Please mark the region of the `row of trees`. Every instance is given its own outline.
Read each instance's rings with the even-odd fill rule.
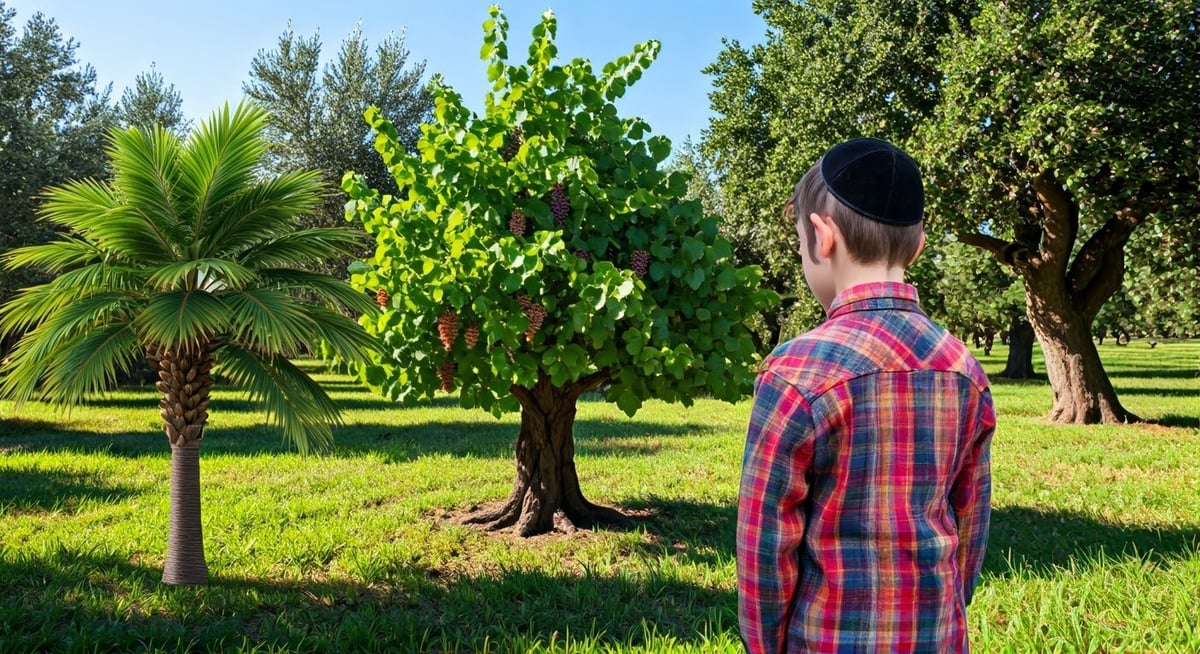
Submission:
[[[949,291],[925,303],[960,314],[955,305],[966,294],[1012,302],[1002,276],[978,294],[978,275],[995,276],[981,267],[967,276],[954,260],[968,255],[951,249],[967,245],[992,258],[1022,286],[1025,316],[1046,353],[1047,374],[1054,389],[1053,419],[1068,422],[1124,421],[1136,418],[1122,407],[1105,373],[1092,338],[1092,322],[1118,290],[1157,323],[1184,333],[1194,329],[1200,295],[1200,257],[1194,237],[1199,209],[1195,107],[1200,84],[1200,12],[1193,1],[1075,0],[804,0],[757,0],[753,6],[770,27],[766,43],[749,48],[730,42],[708,71],[716,80],[712,100],[716,116],[705,136],[702,152],[712,160],[729,230],[743,240],[750,259],[764,262],[767,282],[782,291],[801,287],[786,226],[762,217],[773,215],[797,176],[835,141],[865,134],[888,138],[912,150],[927,172],[929,230],[945,247],[933,249],[913,274],[923,293],[935,295],[941,279]],[[1004,319],[1001,306],[986,313]]]

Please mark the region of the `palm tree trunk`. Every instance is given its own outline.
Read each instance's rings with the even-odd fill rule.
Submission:
[[[201,514],[200,487],[199,443],[192,445],[178,446],[172,445],[170,485],[170,514],[167,552],[162,579],[163,583],[173,585],[202,585],[208,582],[208,574],[203,544]]]
[[[208,582],[207,566],[204,553],[201,514],[199,452],[207,417],[209,394],[213,381],[211,376],[212,362],[211,347],[204,346],[173,351],[168,350],[152,351],[149,356],[150,362],[158,368],[159,380],[156,385],[162,394],[160,412],[172,450],[172,463],[170,481],[170,518],[166,560],[162,579],[164,583],[174,585],[202,585]]]

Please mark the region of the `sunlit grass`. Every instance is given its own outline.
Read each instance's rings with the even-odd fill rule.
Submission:
[[[166,538],[169,449],[159,427],[155,397],[149,389],[126,389],[68,414],[34,403],[15,415],[10,403],[0,409],[0,652],[103,651],[699,652],[739,652],[732,539],[737,479],[749,405],[701,401],[689,409],[652,401],[633,419],[592,398],[581,403],[576,431],[579,472],[588,499],[622,509],[634,517],[628,526],[612,530],[521,539],[471,530],[452,521],[454,513],[502,497],[511,489],[516,416],[498,421],[481,412],[460,410],[448,398],[404,409],[364,392],[343,377],[321,373],[319,378],[347,409],[334,452],[302,458],[283,445],[235,391],[217,391],[201,457],[206,551],[213,580],[204,588],[170,588],[159,585]],[[994,448],[994,524],[983,581],[970,610],[973,645],[980,652],[1200,652],[1196,591],[1200,586],[1200,352],[1199,341],[1135,342],[1127,346],[1104,345],[1101,353],[1127,408],[1162,425],[1063,427],[1046,423],[1051,391],[1044,381],[994,383],[1001,418]],[[1003,367],[1005,351],[999,346],[984,364],[993,375]]]

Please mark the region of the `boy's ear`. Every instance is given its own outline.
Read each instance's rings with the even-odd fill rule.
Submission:
[[[814,228],[816,252],[821,258],[829,259],[834,251],[836,243],[836,235],[840,233],[837,226],[829,216],[823,216],[813,211],[808,217]]]
[[[922,232],[920,237],[919,244],[911,258],[909,262],[908,261],[908,266],[913,265],[923,251],[926,244],[926,236],[924,232]]]

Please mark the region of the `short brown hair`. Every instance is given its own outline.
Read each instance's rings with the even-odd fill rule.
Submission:
[[[859,264],[873,264],[883,262],[890,266],[908,267],[919,250],[924,227],[923,221],[912,225],[901,226],[886,224],[869,218],[849,208],[829,192],[821,172],[822,161],[818,160],[797,183],[793,193],[784,207],[784,216],[793,222],[799,219],[806,236],[810,256],[816,257],[814,227],[807,217],[813,213],[830,217],[844,235],[848,255]]]

